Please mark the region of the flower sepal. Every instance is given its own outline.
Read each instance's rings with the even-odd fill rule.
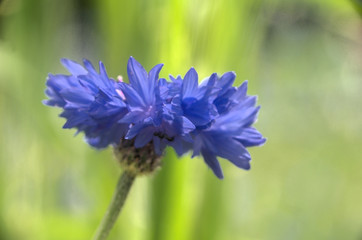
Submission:
[[[151,142],[140,148],[136,148],[134,145],[135,140],[129,140],[123,139],[120,144],[113,148],[115,158],[119,163],[124,171],[128,171],[136,176],[143,175],[148,175],[152,173],[161,166],[161,161],[162,155],[157,155],[154,148],[154,144]]]

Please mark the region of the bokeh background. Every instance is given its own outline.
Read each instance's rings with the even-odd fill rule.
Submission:
[[[258,95],[258,102],[262,107],[256,127],[269,139],[264,146],[250,149],[253,158],[251,171],[245,171],[238,169],[225,160],[221,160],[225,175],[225,180],[218,180],[200,158],[190,159],[190,155],[177,159],[172,149],[168,149],[162,169],[153,176],[139,178],[133,187],[123,212],[108,239],[167,240],[208,240],[231,239],[235,240],[294,239],[362,239],[362,4],[360,0],[297,1],[283,0],[154,0],[119,1],[115,0],[1,0],[0,5],[0,240],[78,240],[91,238],[110,201],[120,170],[112,155],[111,149],[99,152],[86,145],[81,136],[73,137],[75,131],[62,129],[65,120],[58,117],[60,110],[42,106],[47,73],[67,73],[58,60],[64,57],[80,61],[84,57],[94,62],[103,61],[111,77],[121,74],[126,78],[126,63],[129,56],[134,56],[148,70],[157,63],[165,63],[161,76],[184,74],[193,65],[202,79],[214,72],[222,73],[233,70],[237,73],[237,84],[249,79],[249,94]]]

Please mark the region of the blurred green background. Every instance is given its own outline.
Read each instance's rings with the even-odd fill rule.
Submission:
[[[260,0],[140,0],[128,1],[106,0],[1,0],[0,5],[0,239],[49,240],[78,240],[91,238],[110,201],[120,170],[113,158],[111,149],[99,152],[86,145],[81,136],[73,137],[75,131],[62,129],[65,120],[57,117],[61,110],[42,106],[47,73],[66,73],[59,61],[62,56],[79,61],[83,58],[104,62],[110,76],[126,75],[126,61],[132,55],[148,69],[158,63],[166,64],[160,76],[183,74],[193,65],[198,71],[201,79],[215,72],[221,73],[232,70],[237,73],[237,84],[249,79],[249,94],[258,95],[262,107],[256,127],[269,139],[263,147],[250,149],[253,159],[251,172],[238,169],[225,160],[221,160],[226,179],[219,181],[199,158],[191,159],[189,155],[178,161],[173,150],[168,149],[162,170],[152,176],[137,179],[122,214],[108,239],[166,240],[213,239],[253,240],[275,239],[362,239],[362,27],[361,14],[362,0],[299,1],[281,0],[264,1]]]

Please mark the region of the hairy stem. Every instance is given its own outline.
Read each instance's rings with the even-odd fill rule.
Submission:
[[[116,221],[121,211],[130,189],[133,183],[135,178],[134,174],[128,171],[124,171],[120,177],[114,194],[111,203],[94,236],[93,240],[105,240],[109,234],[109,233]]]

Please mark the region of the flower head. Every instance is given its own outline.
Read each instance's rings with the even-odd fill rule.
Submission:
[[[88,143],[97,148],[103,148],[109,145],[122,146],[121,141],[127,141],[127,147],[131,142],[133,149],[149,148],[153,144],[155,154],[161,156],[166,146],[172,146],[178,155],[182,155],[189,151],[193,152],[193,156],[202,155],[206,163],[213,171],[217,177],[223,178],[222,171],[217,157],[225,158],[238,167],[249,170],[251,157],[246,147],[257,146],[264,143],[265,139],[252,125],[256,120],[259,109],[256,105],[256,97],[247,95],[247,81],[238,87],[232,86],[236,76],[234,72],[227,72],[220,77],[215,73],[199,84],[197,71],[193,67],[182,77],[170,77],[171,82],[159,77],[159,73],[163,65],[159,63],[148,72],[132,56],[128,62],[127,68],[129,83],[117,82],[107,76],[103,64],[100,62],[100,73],[97,73],[93,67],[88,61],[84,61],[85,68],[71,60],[62,60],[63,65],[68,69],[71,75],[48,75],[46,94],[51,98],[44,103],[50,106],[57,106],[65,109],[61,115],[67,119],[64,128],[76,128],[84,133]]]

